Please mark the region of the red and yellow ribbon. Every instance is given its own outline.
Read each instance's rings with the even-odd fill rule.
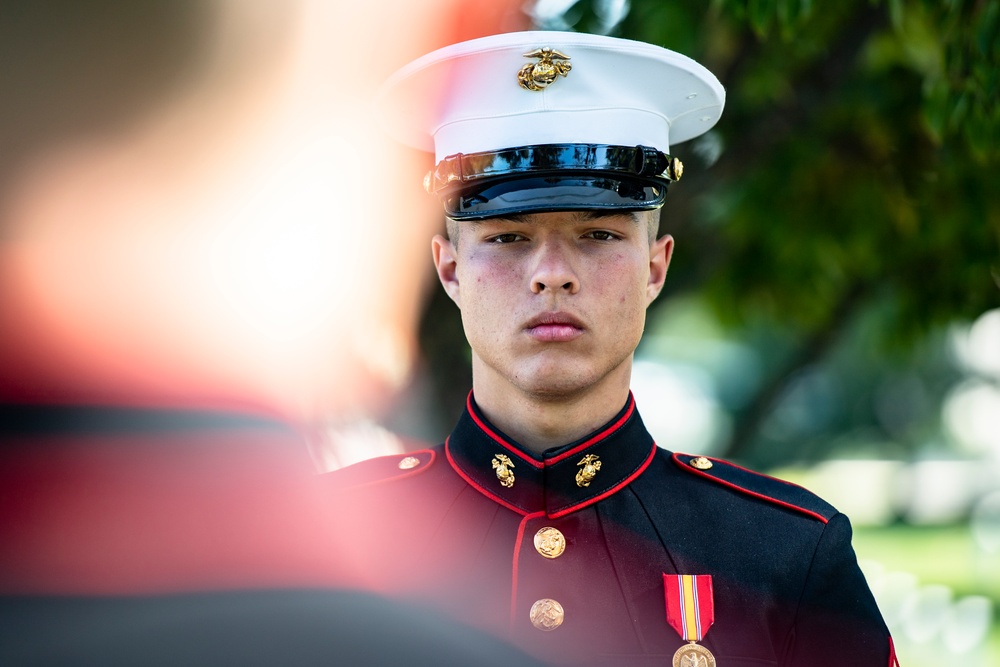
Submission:
[[[714,603],[711,575],[673,575],[663,574],[666,603],[666,613],[668,624],[686,641],[701,641],[714,622]]]

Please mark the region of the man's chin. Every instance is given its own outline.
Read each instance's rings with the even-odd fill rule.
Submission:
[[[538,369],[534,372],[525,374],[518,377],[515,383],[523,392],[540,401],[557,402],[575,399],[592,391],[608,373],[598,373],[593,369],[568,369],[564,364],[556,367]]]
[[[507,384],[523,394],[541,402],[561,402],[580,398],[603,387],[605,383],[623,381],[627,388],[631,367],[631,353],[616,361],[603,356],[603,364],[597,354],[591,351],[582,352],[563,348],[529,355],[514,355],[509,359],[491,361],[487,358],[473,358],[473,373],[479,382]]]

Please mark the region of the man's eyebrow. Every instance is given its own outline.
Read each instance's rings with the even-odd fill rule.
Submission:
[[[493,220],[510,221],[508,222],[524,223],[528,222],[526,213],[513,213],[494,217]]]
[[[634,222],[639,222],[639,214],[635,211],[602,210],[594,209],[589,210],[584,210],[576,212],[580,220],[586,221],[612,217],[629,217]]]

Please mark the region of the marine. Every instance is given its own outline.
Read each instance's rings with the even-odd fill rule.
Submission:
[[[639,42],[578,33],[526,32],[492,36],[447,47],[412,62],[387,81],[381,101],[389,130],[411,145],[435,152],[435,166],[424,182],[428,191],[442,199],[448,232],[432,239],[432,255],[441,285],[459,308],[472,355],[473,383],[463,414],[444,444],[402,456],[371,459],[328,475],[338,503],[345,570],[356,573],[356,585],[427,604],[489,631],[550,664],[795,667],[896,666],[893,643],[851,548],[851,523],[833,507],[803,488],[716,459],[669,450],[684,443],[656,443],[648,432],[629,388],[633,353],[641,338],[647,308],[664,286],[674,244],[671,235],[657,236],[668,187],[682,177],[683,167],[670,148],[709,130],[721,117],[726,93],[712,72],[681,54]]]

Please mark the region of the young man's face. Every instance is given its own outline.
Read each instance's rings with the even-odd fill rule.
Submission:
[[[472,348],[477,392],[485,382],[498,389],[513,389],[536,397],[567,398],[585,391],[612,377],[627,384],[631,368],[631,357],[643,331],[646,308],[662,289],[673,244],[669,235],[652,242],[657,216],[652,212],[604,214],[584,211],[529,214],[474,222],[451,222],[452,240],[434,237],[434,258],[442,284],[461,310],[466,335]]]

